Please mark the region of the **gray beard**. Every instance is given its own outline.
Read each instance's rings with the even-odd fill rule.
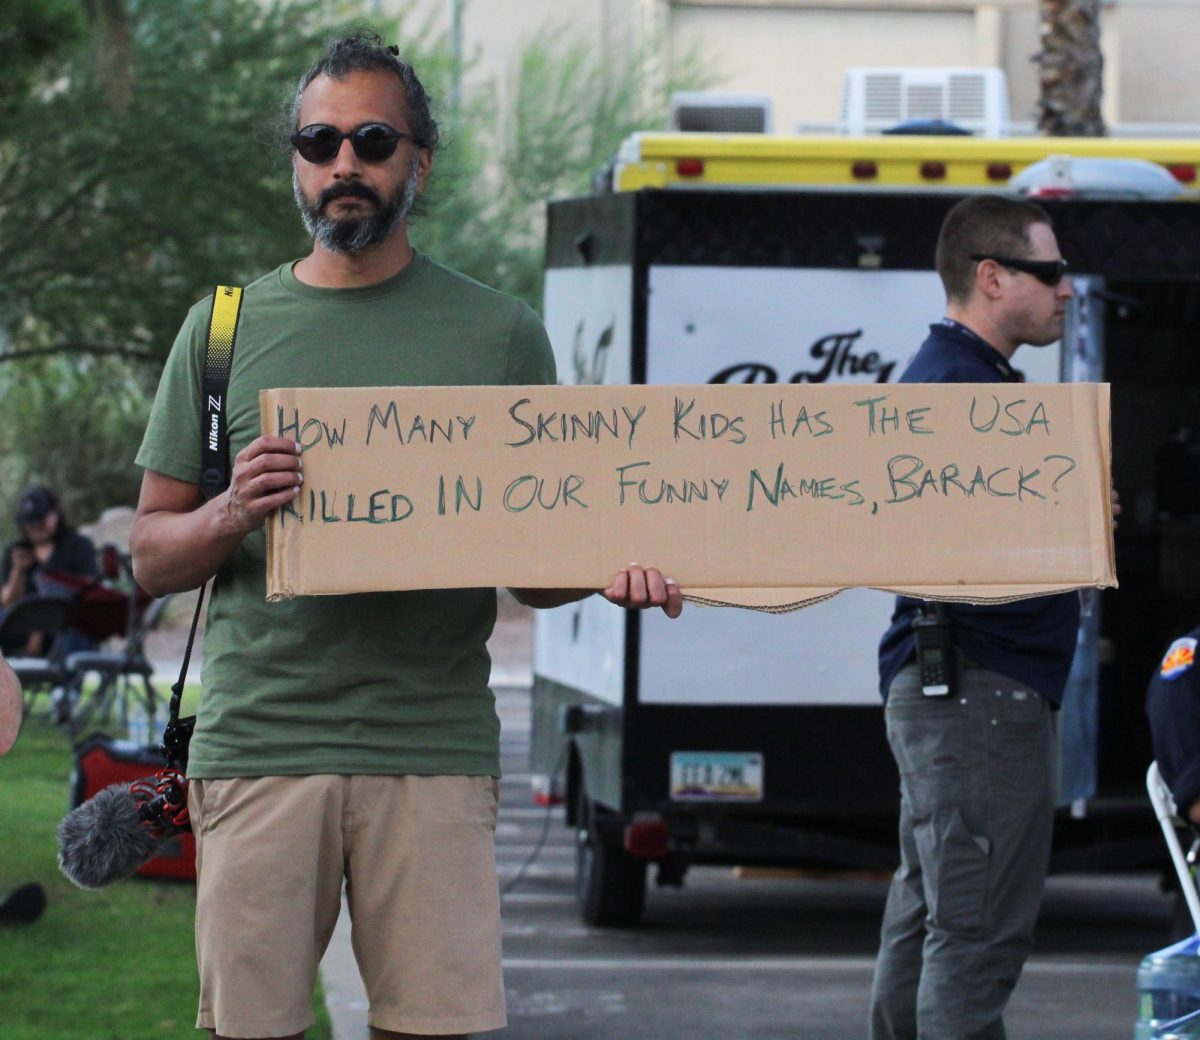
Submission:
[[[415,150],[406,181],[372,214],[359,218],[337,219],[323,215],[319,202],[313,203],[303,194],[295,169],[293,169],[293,194],[306,230],[313,239],[328,251],[353,255],[374,248],[384,242],[409,215],[416,198],[419,157]]]

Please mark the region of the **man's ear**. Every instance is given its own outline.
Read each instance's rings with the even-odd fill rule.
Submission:
[[[422,146],[418,151],[417,189],[418,194],[424,191],[432,166],[432,153],[430,149]]]
[[[975,273],[975,292],[989,300],[996,300],[1003,294],[1003,284],[1001,274],[1001,265],[991,260],[983,260],[978,262]]]

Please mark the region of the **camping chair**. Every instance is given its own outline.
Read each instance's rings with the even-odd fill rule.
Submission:
[[[151,602],[151,596],[135,582],[129,558],[114,546],[105,544],[100,551],[101,573],[97,576],[81,575],[58,571],[44,571],[39,581],[47,589],[73,599],[75,606],[73,626],[81,636],[98,645],[114,637],[125,637],[134,631]],[[122,587],[120,581],[129,587]]]
[[[121,724],[127,724],[131,697],[142,699],[150,727],[153,732],[156,714],[161,706],[159,693],[151,682],[154,670],[145,653],[145,639],[158,625],[172,597],[168,596],[151,600],[120,649],[79,651],[68,655],[64,663],[74,695],[68,722],[68,731],[73,739],[90,720],[106,718],[116,706]],[[93,687],[85,689],[84,681],[93,675],[97,680]]]
[[[0,621],[0,642],[6,643],[12,640],[27,640],[30,636],[40,633],[46,638],[49,651],[45,656],[10,656],[6,658],[21,682],[26,694],[25,710],[28,711],[37,692],[46,688],[60,688],[66,686],[67,674],[62,658],[54,651],[55,637],[69,626],[74,614],[74,607],[71,600],[55,596],[33,595],[21,599],[8,610]]]
[[[1146,780],[1148,794],[1161,828],[1180,884],[1180,888],[1191,916],[1196,932],[1200,934],[1200,894],[1188,857],[1184,852],[1176,829],[1186,825],[1180,818],[1172,795],[1161,775],[1156,762],[1152,762],[1148,770]]]

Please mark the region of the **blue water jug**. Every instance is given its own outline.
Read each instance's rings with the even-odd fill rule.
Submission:
[[[1139,1000],[1139,1017],[1135,1027],[1135,1040],[1183,1040],[1187,1038],[1200,1038],[1200,934],[1148,955],[1142,960],[1137,973]]]

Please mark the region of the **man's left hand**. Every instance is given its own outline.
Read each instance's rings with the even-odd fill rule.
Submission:
[[[627,608],[640,609],[659,606],[669,618],[676,618],[680,616],[683,606],[682,592],[674,580],[662,576],[661,572],[654,568],[645,568],[632,563],[628,568],[619,571],[608,588],[600,592],[605,598],[616,605]]]

